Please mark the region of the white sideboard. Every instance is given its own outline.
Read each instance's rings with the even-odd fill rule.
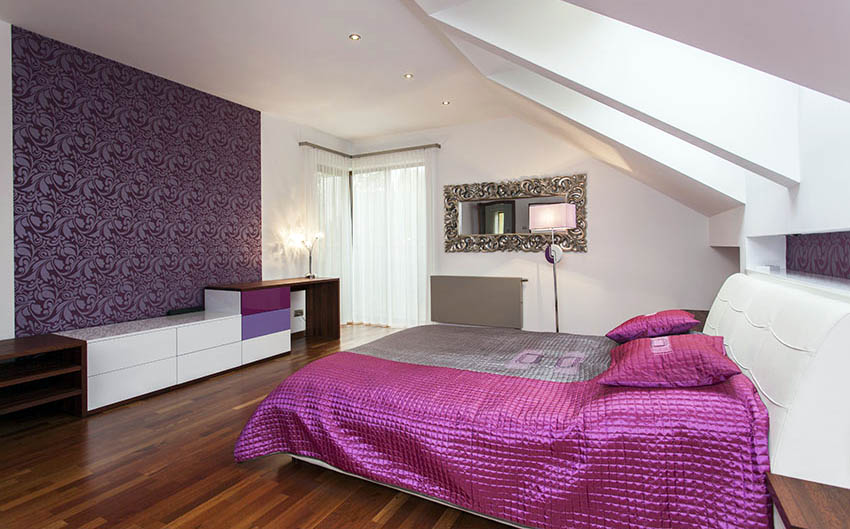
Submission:
[[[88,347],[88,410],[92,410],[223,371],[242,365],[241,315],[206,312],[196,312],[187,314],[141,320],[57,333],[61,335],[87,341]]]
[[[241,315],[242,363],[246,364],[274,356],[291,349],[290,287],[286,286],[271,286],[269,287],[242,291],[238,290],[227,290],[228,287],[210,287],[205,290],[205,309],[219,313]]]

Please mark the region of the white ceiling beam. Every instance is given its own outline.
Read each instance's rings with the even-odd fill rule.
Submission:
[[[736,207],[746,203],[746,179],[752,174],[741,167],[620,111],[514,63],[486,49],[469,37],[450,32],[449,37],[459,50],[489,79],[554,111],[563,116],[620,144],[655,160],[686,178],[691,179],[731,199],[730,207]]]
[[[430,12],[433,18],[466,34],[536,73],[605,104],[783,186],[792,187],[799,183],[798,86],[777,78],[558,0],[534,0],[518,3],[507,0],[469,0],[464,2],[441,2],[442,9]]]

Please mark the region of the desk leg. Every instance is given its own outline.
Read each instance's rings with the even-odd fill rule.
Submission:
[[[305,289],[307,321],[305,335],[311,337],[321,337],[329,339],[340,339],[340,303],[338,282],[333,283],[315,284]]]

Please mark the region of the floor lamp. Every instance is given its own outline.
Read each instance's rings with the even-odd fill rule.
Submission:
[[[576,209],[574,204],[564,202],[549,204],[529,204],[529,229],[533,232],[549,231],[551,235],[551,241],[547,246],[545,252],[546,260],[552,264],[554,287],[555,320],[556,334],[559,330],[558,295],[556,266],[563,256],[563,249],[555,243],[555,232],[568,230],[576,227]]]

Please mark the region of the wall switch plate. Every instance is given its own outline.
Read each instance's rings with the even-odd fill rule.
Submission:
[[[302,309],[295,309],[293,312],[293,316],[296,317],[300,317],[304,316],[304,310]]]

